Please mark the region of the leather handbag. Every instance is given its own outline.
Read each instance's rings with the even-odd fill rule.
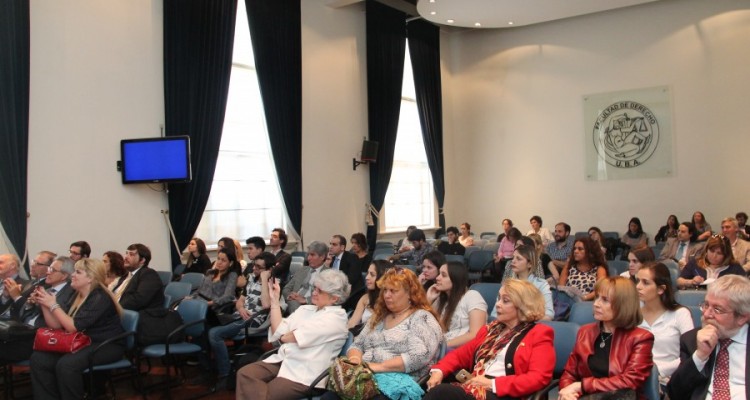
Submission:
[[[327,384],[327,389],[335,392],[343,400],[366,400],[375,397],[379,392],[372,372],[364,361],[359,364],[352,364],[345,355],[335,359],[329,369],[329,378]]]
[[[74,353],[91,344],[91,338],[82,332],[68,332],[62,329],[44,328],[39,328],[36,332],[33,348],[36,351],[60,353]]]

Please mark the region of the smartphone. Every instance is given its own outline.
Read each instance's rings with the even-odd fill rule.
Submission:
[[[464,383],[471,379],[472,377],[471,373],[464,369],[459,370],[455,375],[456,380],[460,383]]]

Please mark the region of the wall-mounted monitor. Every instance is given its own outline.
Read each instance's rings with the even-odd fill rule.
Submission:
[[[121,140],[121,168],[123,184],[144,183],[184,183],[191,182],[190,143],[189,136],[171,136],[167,137],[134,139]]]

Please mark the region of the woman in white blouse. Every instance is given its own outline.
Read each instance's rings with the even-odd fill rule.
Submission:
[[[297,399],[307,394],[309,386],[317,376],[327,368],[340,351],[348,335],[346,311],[339,306],[349,295],[351,286],[346,275],[342,272],[328,269],[319,273],[313,285],[312,304],[300,306],[289,318],[282,318],[279,300],[281,290],[277,279],[269,287],[271,302],[269,319],[271,323],[268,335],[269,342],[279,342],[280,346],[277,353],[261,361],[247,365],[238,371],[236,391],[237,399]]]
[[[454,261],[443,264],[440,268],[435,284],[430,287],[427,292],[427,298],[435,311],[440,317],[440,321],[444,329],[448,347],[453,348],[460,346],[474,338],[479,330],[487,321],[487,304],[481,295],[477,291],[468,289],[468,272],[463,263]]]
[[[643,265],[637,273],[637,288],[642,305],[641,309],[644,321],[638,326],[651,331],[655,339],[653,347],[653,360],[659,371],[659,380],[662,385],[666,385],[671,375],[680,364],[680,336],[684,333],[692,330],[694,326],[690,311],[686,308],[676,303],[669,270],[664,264],[651,262]]]

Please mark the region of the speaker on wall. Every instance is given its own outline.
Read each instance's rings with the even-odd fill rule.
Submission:
[[[353,170],[356,170],[357,166],[362,164],[375,163],[377,159],[377,155],[379,144],[378,142],[365,139],[362,145],[361,156],[359,162],[355,157],[353,160]]]

